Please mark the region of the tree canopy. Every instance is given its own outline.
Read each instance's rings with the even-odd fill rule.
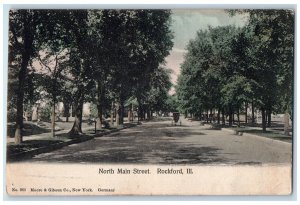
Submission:
[[[182,111],[187,111],[195,114],[201,116],[203,112],[218,110],[218,115],[221,112],[229,116],[229,125],[232,125],[233,117],[235,113],[239,114],[240,110],[247,109],[248,103],[252,103],[253,107],[262,111],[262,126],[265,131],[267,118],[273,112],[291,112],[292,104],[292,83],[294,55],[294,12],[290,10],[230,10],[229,13],[233,15],[237,12],[247,14],[249,17],[248,23],[242,28],[237,28],[233,26],[211,27],[206,30],[202,30],[198,31],[196,38],[190,41],[187,47],[188,52],[182,65],[177,88],[178,97]]]
[[[75,119],[73,127],[70,131],[71,135],[83,133],[81,128],[83,103],[90,102],[97,104],[98,116],[101,125],[103,111],[111,103],[117,105],[119,118],[117,124],[123,124],[124,102],[136,98],[140,107],[149,110],[158,108],[170,88],[170,78],[166,69],[160,66],[164,64],[164,60],[172,48],[173,44],[172,40],[173,36],[170,27],[171,10],[145,10],[10,10],[10,31],[9,55],[10,83],[9,95],[12,100],[11,106],[17,110],[16,131],[15,138],[17,143],[22,142],[23,117],[24,105],[28,105],[27,95],[32,105],[40,98],[39,94],[44,92],[53,106],[52,111],[52,123],[54,128],[55,120],[55,104],[61,100],[67,110],[71,105],[75,111]],[[144,106],[151,101],[152,107]],[[150,92],[155,99],[149,97]]]

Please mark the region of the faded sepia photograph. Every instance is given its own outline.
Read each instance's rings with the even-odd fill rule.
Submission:
[[[291,9],[199,9],[11,9],[8,13],[8,55],[7,80],[6,161],[6,186],[8,195],[223,195],[288,195],[292,193],[293,145],[293,107],[295,23],[295,11]]]

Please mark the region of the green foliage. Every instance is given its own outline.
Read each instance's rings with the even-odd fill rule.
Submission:
[[[90,106],[90,116],[95,119],[98,117],[97,105],[93,103],[91,103]]]
[[[240,108],[244,102],[254,102],[257,107],[261,109],[272,109],[277,112],[291,108],[292,96],[292,86],[294,38],[294,15],[293,11],[287,10],[231,10],[230,13],[242,12],[248,14],[249,18],[248,24],[243,28],[237,28],[230,26],[212,28],[198,31],[196,38],[189,43],[187,47],[188,52],[185,57],[185,60],[181,67],[181,74],[178,80],[178,85],[176,91],[178,95],[179,108],[183,111],[188,111],[194,113],[198,113],[210,109],[222,109],[230,111],[234,108]]]
[[[168,97],[167,93],[171,86],[169,74],[163,71],[159,66],[164,64],[164,58],[168,55],[173,45],[172,40],[173,36],[170,28],[170,10],[46,10],[10,10],[10,34],[9,73],[10,77],[9,92],[9,106],[12,111],[16,106],[18,88],[25,93],[18,97],[26,104],[31,105],[41,99],[46,100],[53,104],[62,101],[67,108],[72,104],[75,109],[82,107],[83,102],[92,102],[95,106],[92,114],[96,115],[96,108],[110,109],[111,102],[124,103],[127,99],[134,98],[140,104],[151,103],[151,109],[159,109]],[[20,69],[23,62],[22,84],[19,83]],[[44,111],[44,118],[48,120],[48,112]]]
[[[50,122],[52,110],[51,106],[49,104],[45,106],[40,109],[40,113],[39,113],[41,121],[43,121]]]
[[[150,89],[146,94],[145,100],[144,103],[148,104],[150,109],[153,110],[157,111],[161,111],[167,108],[167,104],[168,96],[169,98],[168,92],[171,88],[172,84],[170,75],[172,71],[163,67],[160,67],[152,73],[150,80],[150,84],[151,88]]]
[[[168,95],[168,97],[165,103],[165,107],[163,111],[166,112],[178,112],[178,105],[179,107],[177,96],[176,94],[172,95]]]

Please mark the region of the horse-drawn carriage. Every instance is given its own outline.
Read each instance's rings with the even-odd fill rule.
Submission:
[[[178,122],[179,121],[179,124],[180,126],[181,124],[181,120],[180,122],[179,119],[180,119],[180,113],[178,112],[173,112],[173,116],[172,125],[174,124],[176,126]]]

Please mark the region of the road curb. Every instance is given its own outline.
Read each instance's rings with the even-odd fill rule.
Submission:
[[[83,135],[75,138],[70,138],[70,140],[64,141],[59,141],[56,143],[42,147],[41,147],[27,151],[25,151],[9,155],[7,155],[7,162],[21,161],[22,160],[31,158],[35,155],[43,153],[50,152],[55,150],[60,149],[64,147],[69,145],[83,142],[88,141],[95,138],[110,134],[125,129],[137,126],[139,124],[132,124],[130,125],[125,127],[119,128],[105,132],[97,134],[95,134],[92,136]]]

